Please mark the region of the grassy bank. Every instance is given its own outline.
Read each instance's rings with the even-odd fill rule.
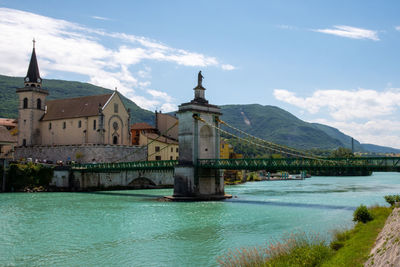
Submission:
[[[344,266],[363,266],[364,262],[368,259],[369,254],[379,233],[382,229],[388,216],[389,216],[392,210],[391,208],[383,207],[374,207],[369,209],[375,219],[365,224],[361,223],[357,223],[353,229],[346,231],[342,233],[336,234],[336,242],[342,242],[343,246],[327,261],[322,265],[323,267]]]
[[[335,232],[332,242],[329,244],[317,236],[308,236],[305,234],[300,234],[292,235],[282,241],[271,242],[265,247],[261,247],[242,249],[231,251],[218,259],[218,263],[222,266],[230,267],[237,266],[249,267],[260,266],[282,267],[293,266],[321,266],[325,267],[350,266],[363,266],[363,263],[368,259],[369,253],[380,231],[383,227],[387,218],[393,209],[384,207],[373,207],[369,209],[374,219],[366,223],[357,223],[353,229]]]

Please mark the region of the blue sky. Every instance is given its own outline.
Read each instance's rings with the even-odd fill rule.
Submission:
[[[0,74],[15,76],[25,76],[31,50],[33,37],[37,40],[36,47],[42,78],[73,80],[88,82],[111,89],[116,88],[145,109],[169,111],[176,109],[177,105],[192,99],[198,71],[203,71],[207,99],[213,104],[246,104],[255,103],[278,106],[309,122],[320,122],[337,128],[364,143],[372,143],[400,148],[400,55],[398,51],[400,46],[400,4],[396,1],[154,1],[14,1],[0,0],[0,30],[2,37],[0,44]]]

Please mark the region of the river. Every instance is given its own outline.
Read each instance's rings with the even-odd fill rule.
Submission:
[[[0,193],[0,266],[217,266],[216,258],[231,249],[250,246],[262,245],[271,240],[278,239],[292,232],[318,233],[329,240],[333,229],[352,227],[352,211],[360,204],[372,205],[377,204],[386,205],[383,195],[400,193],[400,173],[376,173],[367,177],[314,177],[301,181],[277,181],[251,182],[240,185],[226,187],[226,192],[236,197],[230,200],[219,202],[180,203],[156,201],[158,197],[172,194],[172,189],[116,191],[85,193]]]

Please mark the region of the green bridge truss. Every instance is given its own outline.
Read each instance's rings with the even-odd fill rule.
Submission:
[[[297,158],[265,159],[199,159],[197,166],[201,168],[210,169],[248,170],[264,170],[272,172],[281,171],[322,171],[354,170],[369,171],[379,171],[386,172],[393,171],[400,172],[400,157],[356,157],[352,158],[341,158],[319,159]],[[169,170],[173,170],[176,165],[178,165],[178,161],[174,160],[166,161],[141,161],[133,162],[111,163],[83,164],[77,164],[72,167],[75,170],[79,170],[83,172],[103,172],[112,171],[135,170],[153,170],[158,171]]]

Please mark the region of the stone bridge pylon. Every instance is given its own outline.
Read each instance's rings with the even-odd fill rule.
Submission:
[[[222,200],[231,197],[231,195],[226,195],[224,189],[224,181],[222,175],[222,171],[218,169],[204,169],[197,166],[198,159],[215,159],[219,158],[220,144],[220,138],[219,131],[214,127],[218,127],[218,119],[222,114],[219,107],[215,105],[209,104],[205,97],[205,89],[202,85],[202,79],[201,70],[198,75],[198,83],[194,90],[194,99],[190,102],[181,104],[177,113],[179,120],[179,164],[175,167],[174,182],[174,194],[165,198],[176,201]]]

